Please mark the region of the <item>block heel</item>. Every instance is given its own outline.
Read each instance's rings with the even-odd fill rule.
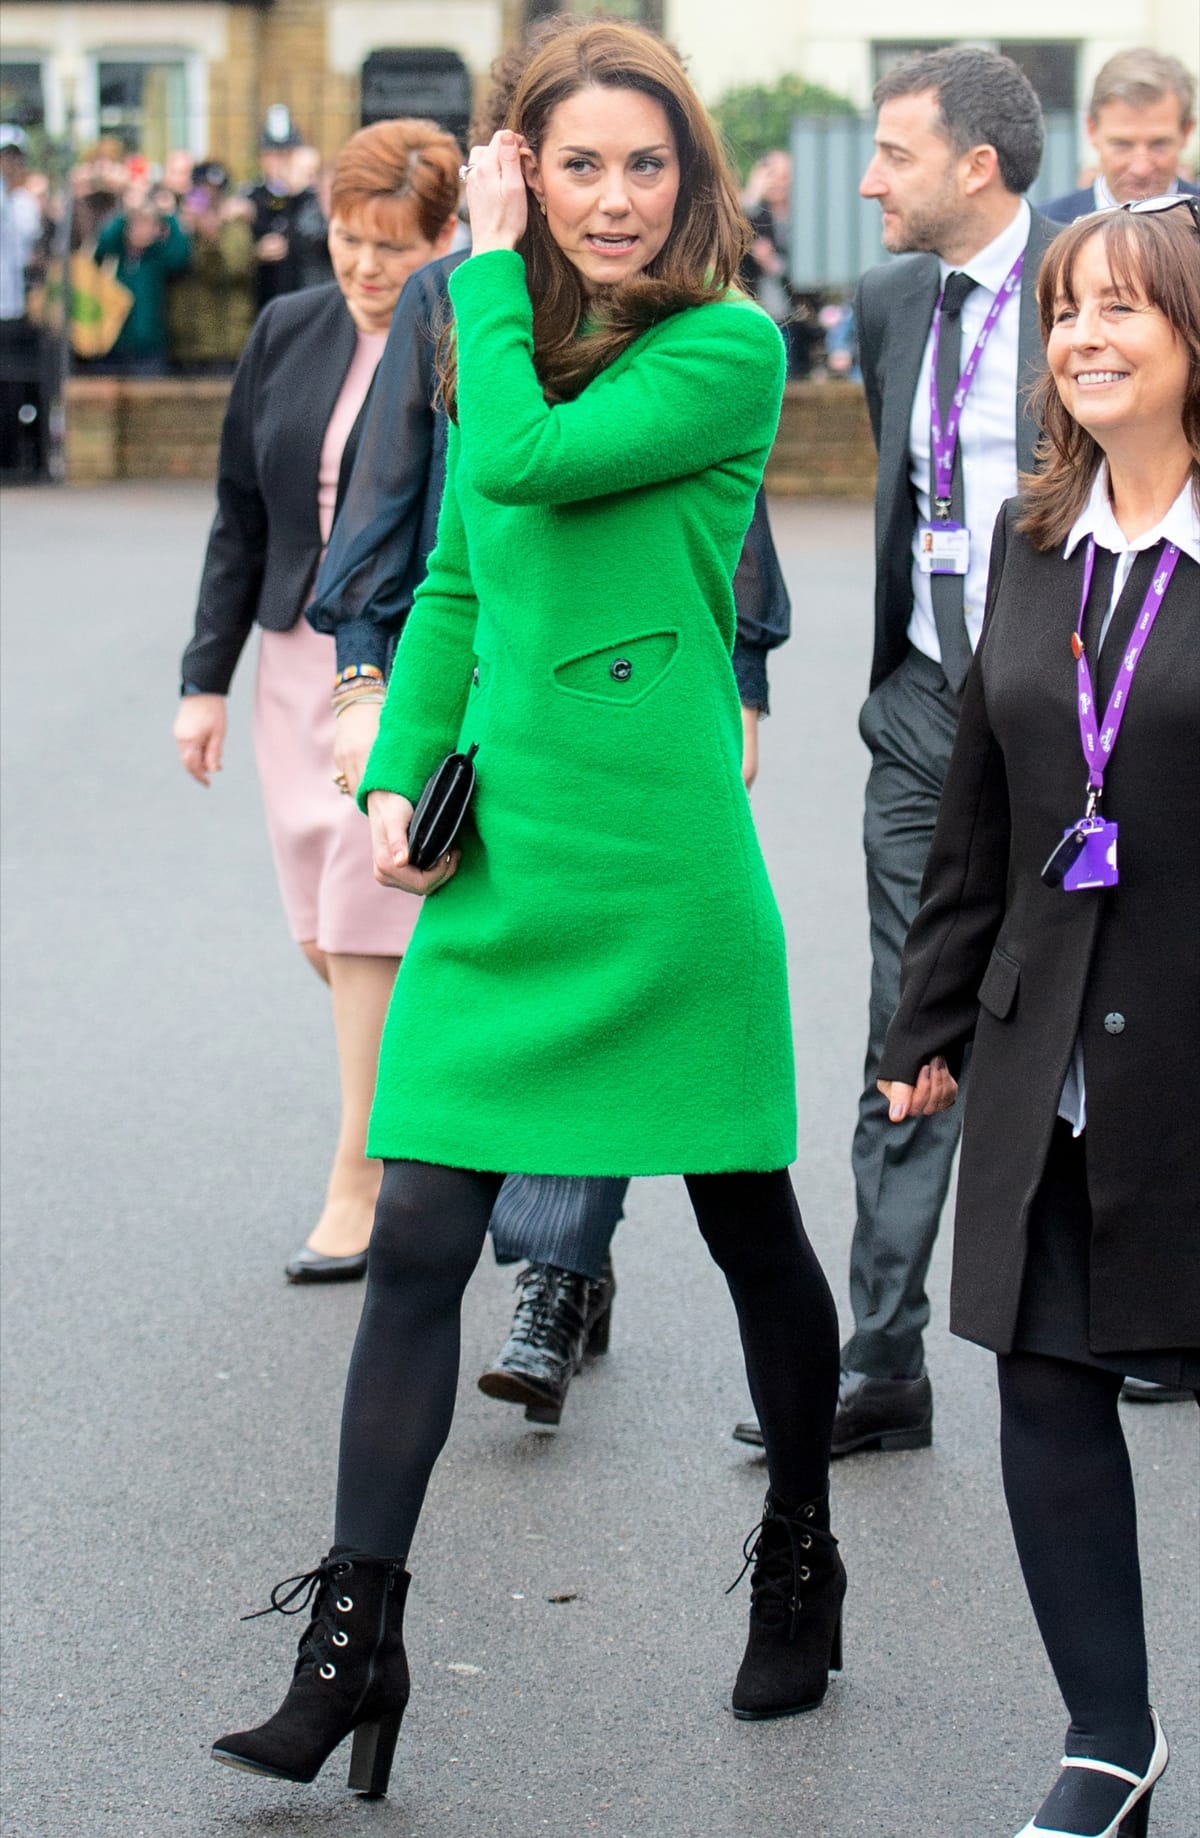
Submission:
[[[359,1725],[354,1729],[348,1781],[348,1789],[372,1798],[386,1795],[403,1713],[397,1711]]]

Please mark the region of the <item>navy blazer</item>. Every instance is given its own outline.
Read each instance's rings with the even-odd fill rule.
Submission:
[[[908,255],[868,270],[858,285],[855,309],[866,398],[879,461],[875,501],[876,575],[875,639],[870,682],[872,690],[892,673],[906,654],[912,606],[912,541],[917,521],[917,504],[910,478],[909,430],[914,395],[939,288],[939,262],[935,254]],[[1019,298],[1018,364],[1020,377],[1014,411],[1018,470],[1032,470],[1037,429],[1027,410],[1028,393],[1045,365],[1037,311],[1035,282],[1041,258],[1057,230],[1033,211]]]
[[[447,278],[466,256],[459,251],[419,270],[406,284],[394,314],[385,351],[376,374],[357,449],[357,458],[306,615],[316,630],[336,636],[338,668],[369,663],[387,671],[434,541],[445,475],[447,420],[435,407],[437,340],[449,317]],[[744,705],[766,709],[768,705],[766,651],[787,639],[790,629],[790,601],[769,528],[764,494],[760,490],[733,586],[738,621],[733,663]]]
[[[1058,225],[1069,225],[1079,217],[1094,213],[1096,209],[1093,186],[1089,186],[1041,204],[1037,207],[1040,213]],[[1200,195],[1200,186],[1180,179],[1175,187],[1179,193],[1189,195]]]
[[[206,692],[225,693],[254,621],[271,630],[288,630],[300,615],[313,580],[322,548],[318,508],[318,472],[326,429],[356,348],[356,329],[337,284],[287,294],[270,303],[255,324],[235,373],[222,429],[217,484],[217,506],[203,567],[193,634],[181,661],[184,682]],[[349,478],[364,415],[361,411],[344,449],[339,476],[339,502]]]

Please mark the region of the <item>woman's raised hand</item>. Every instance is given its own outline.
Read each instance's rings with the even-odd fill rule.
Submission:
[[[470,221],[473,254],[515,249],[526,229],[528,216],[528,193],[525,177],[525,164],[533,157],[524,137],[510,130],[499,130],[486,147],[478,146],[472,148],[467,169],[466,196]]]
[[[221,769],[223,749],[227,726],[227,704],[225,695],[205,693],[183,697],[172,730],[182,767],[201,784],[208,787],[211,775]]]
[[[957,1099],[958,1086],[942,1056],[935,1056],[932,1061],[921,1066],[915,1086],[898,1081],[878,1080],[878,1089],[889,1100],[889,1120],[901,1123],[909,1118],[934,1114],[950,1108]]]
[[[399,794],[379,790],[370,792],[367,798],[367,811],[370,824],[375,878],[382,885],[421,895],[430,895],[455,875],[461,856],[461,851],[453,850],[424,872],[408,866],[408,833],[415,807]]]

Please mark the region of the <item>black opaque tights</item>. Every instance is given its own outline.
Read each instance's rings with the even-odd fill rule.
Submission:
[[[1070,1717],[1066,1752],[1101,1759],[1141,1773],[1151,1749],[1146,1651],[1135,1498],[1128,1454],[1117,1409],[1121,1378],[1102,1370],[1020,1351],[998,1359],[1003,1480],[1019,1558],[1039,1630]]]
[[[382,1556],[407,1556],[431,1473],[449,1432],[458,1377],[461,1297],[478,1260],[502,1177],[415,1162],[389,1161],[385,1166],[371,1242],[366,1298],[351,1361],[343,1409],[335,1543]],[[794,1506],[825,1493],[838,1379],[838,1333],[834,1301],[803,1227],[786,1169],[772,1173],[687,1176],[688,1193],[710,1253],[726,1277],[737,1313],[751,1394],[762,1424],[771,1487],[782,1500]]]

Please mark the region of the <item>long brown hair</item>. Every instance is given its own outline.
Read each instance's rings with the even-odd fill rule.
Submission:
[[[644,331],[677,311],[723,298],[733,283],[750,235],[731,170],[705,111],[674,51],[648,29],[617,21],[581,19],[573,29],[566,26],[533,52],[515,93],[505,125],[523,135],[537,155],[554,109],[578,91],[593,86],[638,90],[660,103],[670,122],[680,162],[680,188],[671,231],[661,251],[639,276],[587,297],[578,272],[554,241],[531,195],[527,227],[517,249],[524,259],[534,318],[534,363],[548,402],[572,399]],[[454,414],[456,373],[453,337],[442,337],[439,354],[441,398]],[[586,312],[587,337],[577,335]]]
[[[355,133],[341,148],[333,168],[330,205],[333,214],[347,219],[376,206],[390,216],[395,209],[405,212],[412,231],[425,242],[436,242],[456,210],[460,196],[459,167],[461,155],[456,141],[429,119],[397,118],[375,123]]]
[[[1055,238],[1044,257],[1036,287],[1042,339],[1048,343],[1059,299],[1074,302],[1074,272],[1081,250],[1092,237],[1100,235],[1114,280],[1161,312],[1188,353],[1189,369],[1179,417],[1192,457],[1191,476],[1196,502],[1200,509],[1200,231],[1185,205],[1162,213],[1108,211],[1081,219]],[[1050,550],[1062,544],[1087,500],[1104,455],[1099,443],[1069,415],[1047,366],[1031,395],[1029,408],[1043,428],[1037,447],[1038,473],[1023,474],[1020,481],[1026,507],[1018,526],[1039,549]]]

